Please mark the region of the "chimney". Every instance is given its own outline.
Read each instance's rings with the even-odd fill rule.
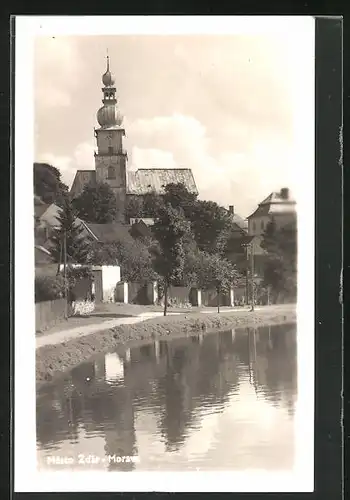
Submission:
[[[234,215],[234,205],[230,205],[229,208],[229,213],[230,215]]]
[[[289,189],[287,188],[282,188],[280,192],[280,197],[285,200],[288,200],[289,198]]]

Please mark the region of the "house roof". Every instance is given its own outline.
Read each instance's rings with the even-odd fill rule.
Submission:
[[[163,194],[166,185],[172,183],[176,184],[181,183],[186,187],[189,192],[198,194],[198,192],[193,175],[192,170],[184,168],[163,169],[159,168],[151,168],[149,169],[140,169],[136,171],[129,171],[127,174],[127,194],[142,195],[154,192],[159,194]]]
[[[246,235],[248,236],[243,236],[239,238],[234,238],[236,237],[229,238],[228,242],[227,243],[227,249],[229,252],[238,253],[242,253],[244,249],[244,246],[251,243],[254,238],[254,236],[250,236]]]
[[[34,195],[34,205],[36,206],[41,205],[45,205],[45,203],[41,198],[40,196],[36,195]]]
[[[248,229],[248,224],[247,220],[244,220],[240,215],[236,214],[229,216],[231,217],[231,221],[239,227],[237,228],[243,229],[241,230],[247,231]]]
[[[253,250],[255,255],[262,255],[266,254],[265,250],[261,246],[262,237],[258,235],[247,235],[240,238],[233,238],[235,237],[229,239],[227,245],[227,253],[233,253],[242,254],[244,251],[246,245],[253,245]]]
[[[129,233],[133,236],[137,236],[147,238],[152,237],[152,232],[150,227],[141,219],[142,220],[138,220],[131,225],[131,233]]]
[[[49,251],[45,248],[43,246],[35,245],[35,264],[37,265],[44,264],[48,264],[53,262],[53,259]]]
[[[35,205],[34,208],[35,217],[40,218],[46,211],[49,208],[50,204],[48,204],[42,203],[44,204]]]
[[[82,222],[82,223],[87,229],[90,235],[97,241],[103,243],[111,243],[123,240],[124,241],[132,241],[132,237],[130,233],[131,226],[116,223],[102,224],[96,224],[92,223]]]
[[[258,207],[248,218],[249,219],[253,217],[272,215],[277,215],[281,214],[294,213],[296,212],[296,202],[293,198],[289,197],[286,199],[283,197],[281,192],[273,192],[259,204]]]

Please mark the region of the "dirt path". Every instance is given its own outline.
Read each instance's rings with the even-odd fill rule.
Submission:
[[[67,328],[54,332],[41,335],[36,338],[36,349],[49,345],[55,345],[77,338],[101,331],[104,331],[122,325],[132,325],[149,319],[163,316],[163,312],[155,311],[142,312],[136,316],[114,318],[109,320],[99,321],[95,323],[82,325],[71,328]],[[234,312],[241,313],[249,309],[235,308],[225,308],[222,312]],[[216,314],[216,308],[212,309],[204,309],[198,312],[202,314]],[[181,312],[168,312],[168,316],[191,314],[188,310]],[[277,309],[282,306],[269,306],[271,307],[256,308],[256,312],[262,309],[266,311]]]

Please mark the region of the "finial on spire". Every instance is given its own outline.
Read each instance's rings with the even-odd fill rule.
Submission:
[[[108,48],[106,49],[107,55],[107,71],[109,71],[109,59]]]

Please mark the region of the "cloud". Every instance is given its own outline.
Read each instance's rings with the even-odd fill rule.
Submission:
[[[94,169],[94,148],[92,144],[86,143],[81,143],[76,148],[71,156],[58,156],[47,152],[39,155],[37,161],[50,164],[59,169],[62,175],[62,181],[70,187],[74,179],[75,175],[77,169],[86,169],[84,170]]]
[[[130,155],[133,168],[167,168],[184,167],[192,169],[200,194],[201,199],[212,199],[223,205],[234,204],[243,216],[247,216],[257,203],[267,196],[271,191],[276,190],[284,186],[288,177],[290,188],[294,178],[290,175],[286,178],[286,171],[292,172],[288,161],[290,148],[287,142],[277,136],[265,133],[265,137],[254,137],[244,148],[244,153],[235,153],[227,146],[226,150],[218,151],[215,157],[210,153],[211,138],[207,134],[206,127],[193,117],[176,114],[170,116],[155,117],[149,120],[142,119],[128,125],[129,141],[135,145]]]
[[[36,45],[35,64],[36,162],[48,153],[62,165],[64,178],[72,180],[76,168],[94,168],[94,142],[93,129],[96,124],[96,112],[101,104],[101,77],[105,67],[105,47],[109,49],[121,110],[125,116],[126,142],[130,168],[168,167],[184,167],[192,169],[202,198],[212,199],[226,205],[234,204],[244,217],[273,190],[288,186],[292,189],[300,172],[299,161],[291,161],[295,154],[295,103],[300,101],[300,87],[294,83],[302,77],[300,70],[306,62],[302,45],[294,43],[287,29],[285,35],[271,36],[89,36],[38,38]]]
[[[81,71],[81,64],[73,38],[55,37],[40,37],[36,39],[35,48],[35,73],[34,71],[36,111],[46,109],[68,107],[71,103],[71,90],[79,84],[79,75]]]

